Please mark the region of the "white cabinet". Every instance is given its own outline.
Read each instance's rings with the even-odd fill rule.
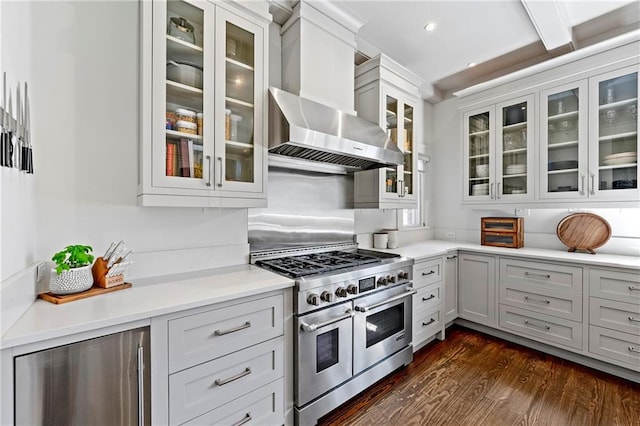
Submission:
[[[354,173],[354,207],[359,208],[417,208],[417,146],[421,131],[422,111],[418,88],[421,83],[420,79],[396,63],[385,57],[380,55],[356,67],[355,96],[355,107],[359,116],[380,125],[387,133],[388,137],[404,152],[404,164],[397,167],[391,167]]]
[[[463,199],[468,202],[512,202],[534,199],[534,151],[532,142],[535,138],[533,122],[534,118],[534,95],[529,95],[465,112],[464,116],[464,194]]]
[[[413,285],[417,292],[413,297],[413,325],[412,330],[413,334],[412,339],[414,351],[419,349],[432,340],[435,335],[443,331],[443,299],[442,295],[443,261],[441,257],[422,260],[414,264],[413,271]]]
[[[457,305],[458,301],[458,257],[457,252],[452,252],[446,254],[445,261],[444,286],[444,316],[445,324],[449,323],[458,317],[458,309]]]
[[[490,256],[466,253],[460,253],[458,258],[459,278],[458,286],[459,288],[459,299],[458,303],[459,317],[471,321],[495,328],[497,319],[496,298],[496,284],[495,257]]]
[[[246,207],[266,206],[266,156],[264,150],[266,131],[266,98],[267,74],[266,69],[269,15],[265,12],[262,20],[259,13],[250,13],[235,3],[215,3],[202,1],[180,0],[141,3],[142,17],[141,142],[139,187],[138,194],[139,204],[147,206]]]

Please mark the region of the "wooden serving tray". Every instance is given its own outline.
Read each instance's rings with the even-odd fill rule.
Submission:
[[[125,283],[120,285],[108,288],[104,288],[96,286],[95,285],[89,289],[85,291],[77,293],[64,295],[58,295],[51,293],[43,293],[38,295],[39,298],[55,304],[61,304],[78,300],[94,296],[128,288],[132,287],[132,283]]]
[[[603,218],[597,215],[590,213],[576,213],[567,216],[559,222],[556,232],[559,239],[569,248],[568,251],[573,252],[577,250],[585,250],[592,254],[595,254],[594,249],[602,246],[608,241],[612,233],[609,223]]]

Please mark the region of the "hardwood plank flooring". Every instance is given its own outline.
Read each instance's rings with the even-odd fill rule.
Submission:
[[[447,330],[447,340],[433,342],[416,353],[412,364],[392,374],[321,419],[319,425],[350,425],[359,426],[382,425],[474,425],[542,425],[557,426],[572,425],[587,426],[640,425],[640,384],[635,383],[499,339],[460,327],[455,326]]]

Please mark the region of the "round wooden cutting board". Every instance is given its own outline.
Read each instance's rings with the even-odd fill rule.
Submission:
[[[570,252],[578,250],[585,250],[592,254],[595,254],[594,249],[600,247],[606,243],[611,236],[611,228],[608,222],[603,218],[597,215],[590,213],[576,213],[565,217],[559,222],[556,232],[559,239],[568,247]]]

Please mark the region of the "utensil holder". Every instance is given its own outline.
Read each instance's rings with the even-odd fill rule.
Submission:
[[[110,268],[108,268],[107,263],[102,257],[98,257],[94,263],[92,270],[95,285],[102,288],[108,288],[124,284],[124,274],[121,274],[110,277],[105,276],[109,273]]]

